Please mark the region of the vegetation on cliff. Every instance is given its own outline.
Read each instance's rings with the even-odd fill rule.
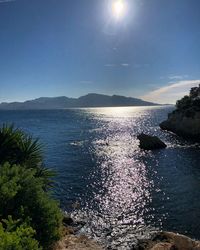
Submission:
[[[50,191],[53,184],[51,177],[53,176],[53,172],[43,166],[41,146],[38,141],[27,135],[19,129],[16,129],[12,126],[3,126],[0,130],[0,198],[1,202],[0,207],[0,249],[8,250],[12,249],[21,250],[28,250],[47,249],[56,241],[61,237],[62,214],[57,202],[50,197]]]
[[[176,108],[173,112],[168,115],[168,119],[160,124],[161,129],[173,132],[176,134],[188,139],[195,141],[200,141],[200,85],[197,87],[195,87],[191,89],[189,95],[184,97],[176,103]]]
[[[193,117],[195,113],[196,112],[200,111],[200,85],[197,87],[195,87],[191,89],[189,95],[184,96],[182,99],[177,101],[176,106],[176,111],[174,112],[182,112],[185,116],[189,117]]]

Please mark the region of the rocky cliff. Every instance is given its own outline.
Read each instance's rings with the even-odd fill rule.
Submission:
[[[200,141],[200,84],[199,87],[193,88],[191,90],[189,95],[184,97],[176,103],[176,108],[173,112],[168,115],[168,119],[160,124],[161,129],[173,132],[185,138],[191,139],[196,141]]]

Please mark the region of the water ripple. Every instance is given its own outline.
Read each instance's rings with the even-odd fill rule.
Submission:
[[[167,118],[167,113],[173,109],[169,107],[125,107],[123,108],[108,108],[78,109],[46,111],[16,111],[0,112],[0,123],[10,122],[30,133],[35,137],[39,137],[44,146],[45,165],[56,170],[58,175],[56,179],[57,183],[54,195],[60,200],[62,208],[69,212],[73,212],[73,216],[78,219],[87,222],[81,231],[100,241],[109,249],[131,249],[138,239],[145,237],[154,231],[162,229],[187,234],[194,238],[200,238],[200,223],[199,218],[200,198],[200,163],[199,144],[192,144],[172,134],[160,130],[159,123]],[[159,136],[168,146],[165,150],[147,151],[139,150],[137,136],[141,132]],[[71,205],[75,202],[81,204],[75,208]]]

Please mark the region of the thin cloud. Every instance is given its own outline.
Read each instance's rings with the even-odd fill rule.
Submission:
[[[124,67],[128,67],[131,66],[127,63],[122,63],[121,66]]]
[[[115,64],[106,64],[103,66],[108,67],[115,67],[117,65]]]
[[[0,4],[4,3],[15,2],[17,1],[15,0],[0,0]]]
[[[106,64],[103,66],[108,67],[128,67],[131,65],[128,63],[115,64],[109,63],[111,64]]]
[[[83,80],[79,82],[82,84],[92,84],[93,82],[94,81],[87,80]]]
[[[168,103],[174,103],[178,100],[182,98],[184,95],[188,95],[190,88],[197,86],[200,84],[200,80],[183,80],[176,82],[164,87],[162,87],[156,90],[152,91],[145,95],[140,98],[143,98],[144,100],[151,101],[163,104]]]
[[[137,64],[137,63],[132,66],[137,69],[142,68],[146,68],[150,66],[149,64]]]
[[[106,30],[105,30],[102,32],[106,35],[111,36],[115,36],[117,34],[112,31]]]
[[[180,80],[184,79],[188,77],[188,75],[172,75],[168,77],[169,79],[174,80]]]

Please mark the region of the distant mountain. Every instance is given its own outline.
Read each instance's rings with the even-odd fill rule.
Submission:
[[[63,109],[68,108],[91,107],[108,107],[131,106],[151,106],[158,105],[158,104],[147,102],[143,100],[135,98],[115,95],[111,96],[99,94],[92,93],[84,96],[82,96],[78,98],[69,98],[64,96],[56,97],[43,97],[23,102],[0,103],[0,110],[18,110],[23,109],[21,110],[38,109]]]

